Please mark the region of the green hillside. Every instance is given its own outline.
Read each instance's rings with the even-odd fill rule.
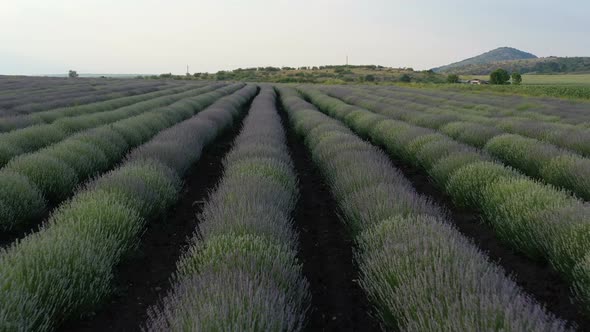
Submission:
[[[506,69],[510,72],[519,72],[523,74],[527,73],[534,74],[585,73],[590,73],[590,57],[543,57],[545,58],[525,59],[521,60],[503,61],[480,64],[470,64],[446,69],[444,73],[448,74],[469,75],[487,75],[494,70],[500,68]]]
[[[433,68],[433,72],[450,73],[455,69],[470,66],[493,63],[501,61],[505,61],[527,59],[536,59],[538,56],[510,47],[500,47],[477,56],[444,66]]]
[[[138,76],[142,78],[158,79],[163,78],[169,78],[187,80],[230,80],[252,82],[295,83],[344,84],[383,83],[446,83],[446,75],[438,74],[430,70],[420,71],[409,68],[394,68],[375,65],[325,65],[327,66],[301,67],[264,67],[240,68],[229,71],[220,71],[216,73],[195,73],[188,75],[179,75],[165,74],[149,76]]]

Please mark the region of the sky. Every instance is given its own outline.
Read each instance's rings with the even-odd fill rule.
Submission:
[[[187,64],[190,72],[210,72],[260,66],[309,66],[345,63],[347,55],[351,64],[371,64],[419,69],[428,69],[464,59],[501,46],[510,46],[541,56],[590,56],[590,0],[493,0],[297,0],[50,0],[0,0],[0,74],[59,74],[71,69],[84,73],[140,74],[155,73],[185,73]]]

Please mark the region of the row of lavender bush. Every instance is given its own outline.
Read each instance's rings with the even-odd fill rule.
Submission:
[[[220,99],[208,108],[189,119],[160,133],[150,141],[132,152],[125,163],[116,169],[89,183],[70,200],[59,208],[39,231],[0,251],[0,331],[52,331],[65,320],[93,311],[111,293],[114,268],[137,244],[147,221],[162,214],[176,201],[181,185],[181,177],[191,164],[199,159],[203,148],[229,126],[255,94],[257,90],[255,86],[246,86],[233,94]]]
[[[525,120],[534,120],[577,125],[581,122],[590,122],[590,116],[587,111],[587,103],[574,103],[556,99],[528,98],[506,95],[497,95],[486,93],[479,94],[467,93],[456,93],[452,91],[435,91],[427,89],[401,89],[391,87],[361,87],[364,91],[386,97],[392,97],[410,107],[430,106],[441,107],[448,109],[455,109],[474,114],[479,114],[491,117],[513,117]]]
[[[192,116],[212,103],[219,98],[240,88],[242,85],[236,84],[196,96],[180,100],[168,106],[163,107],[110,124],[80,132],[60,142],[30,154],[26,154],[12,159],[0,172],[0,230],[28,227],[31,222],[38,221],[50,205],[54,205],[69,197],[77,185],[87,179],[116,165],[129,149],[137,146],[149,140],[160,131]]]
[[[193,86],[179,86],[139,95],[118,98],[87,104],[76,106],[58,108],[31,114],[17,116],[5,117],[0,118],[0,132],[7,132],[18,129],[28,127],[33,125],[51,123],[61,118],[93,113],[108,111],[140,102],[167,95],[184,92],[196,88]]]
[[[56,108],[80,105],[98,102],[111,99],[143,94],[159,90],[159,86],[152,86],[144,84],[139,85],[135,82],[116,86],[99,87],[93,86],[93,89],[89,91],[74,91],[69,93],[55,89],[55,87],[50,88],[47,94],[40,96],[40,93],[30,92],[17,97],[13,99],[12,106],[8,111],[5,110],[1,111],[3,117],[5,113],[16,115],[21,115],[44,111]],[[0,106],[0,109],[4,107]]]
[[[518,286],[472,244],[449,224],[439,208],[417,193],[399,171],[392,166],[386,155],[377,148],[355,135],[341,123],[319,112],[316,108],[299,97],[295,91],[285,88],[280,90],[282,99],[296,132],[303,137],[313,159],[323,174],[337,202],[344,221],[355,237],[358,246],[355,256],[361,270],[361,285],[378,309],[380,318],[390,327],[406,331],[557,331],[565,329],[564,323],[548,313],[520,290]]]
[[[539,179],[543,181],[568,190],[584,200],[590,200],[590,159],[543,141],[514,134],[506,134],[517,130],[508,129],[504,130],[499,128],[512,126],[512,120],[508,120],[497,126],[487,125],[465,118],[460,111],[412,111],[392,105],[391,98],[376,98],[370,94],[347,94],[341,89],[329,89],[329,94],[339,98],[353,105],[361,106],[391,118],[405,121],[412,124],[437,130],[461,142],[483,149],[506,164],[516,168],[528,175]],[[585,145],[581,136],[569,130],[563,129],[563,136],[572,144],[583,146],[586,150],[590,145],[590,131],[586,130],[588,138]],[[494,123],[494,118],[486,118],[490,123]]]
[[[13,158],[19,155],[32,152],[49,145],[56,143],[77,132],[107,124],[147,112],[159,107],[164,107],[182,99],[191,97],[213,91],[222,85],[211,85],[200,88],[179,93],[166,95],[147,100],[113,110],[61,118],[49,124],[34,125],[9,132],[0,134],[0,167],[4,166],[9,161]]]
[[[425,170],[436,183],[459,205],[468,206],[479,210],[501,239],[517,250],[535,259],[545,259],[572,284],[573,292],[582,303],[590,306],[590,206],[563,191],[528,178],[517,171],[491,159],[487,154],[452,139],[433,130],[390,119],[378,114],[353,106],[309,88],[303,88],[303,92],[324,112],[343,121],[361,135],[386,148],[390,154],[406,163]]]
[[[293,229],[291,215],[297,199],[297,181],[285,141],[285,135],[275,105],[275,93],[271,87],[265,87],[254,101],[240,133],[223,163],[224,171],[222,179],[210,196],[201,214],[198,232],[194,237],[189,248],[177,264],[177,271],[173,279],[173,289],[159,306],[152,308],[147,329],[151,331],[297,331],[302,329],[310,297],[307,281],[302,276],[301,266],[296,258],[298,245],[297,236]]]
[[[493,136],[503,133],[516,134],[540,140],[570,150],[583,156],[590,157],[590,130],[587,126],[553,122],[556,119],[537,119],[523,118],[519,113],[513,116],[507,116],[499,117],[480,110],[477,106],[467,109],[463,108],[459,109],[451,107],[444,108],[439,105],[427,103],[420,100],[410,103],[405,102],[383,93],[379,93],[374,90],[360,89],[358,94],[350,94],[351,90],[344,94],[342,89],[330,89],[331,93],[338,93],[337,97],[343,97],[351,101],[356,100],[365,103],[362,107],[379,109],[396,114],[402,119],[411,122],[416,125],[425,126],[432,128],[441,128],[446,124],[457,121],[464,121],[473,124],[466,134],[466,138],[479,142],[482,146]]]
[[[82,80],[69,85],[64,85],[63,82],[55,82],[49,85],[36,87],[17,87],[8,85],[0,86],[0,116],[25,114],[48,110],[53,108],[84,104],[128,96],[152,92],[165,87],[165,84],[155,84],[151,82],[132,81],[130,80],[106,81],[101,83],[94,81]],[[35,78],[29,78],[29,80],[35,80]]]

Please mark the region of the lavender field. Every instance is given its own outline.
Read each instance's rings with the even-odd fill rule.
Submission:
[[[233,81],[15,77],[1,76],[0,81],[0,331],[559,331],[590,330],[590,104],[581,101],[387,85],[253,84]]]

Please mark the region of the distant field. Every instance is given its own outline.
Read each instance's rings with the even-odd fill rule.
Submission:
[[[590,85],[590,74],[568,74],[564,75],[523,75],[523,82],[526,84],[568,84],[579,85],[581,84],[586,85],[586,84]]]
[[[574,74],[552,75],[536,75],[530,74],[528,75],[523,75],[523,84],[532,85],[590,85],[590,74]],[[466,79],[477,78],[486,80],[489,79],[489,75],[463,75],[462,78]]]

